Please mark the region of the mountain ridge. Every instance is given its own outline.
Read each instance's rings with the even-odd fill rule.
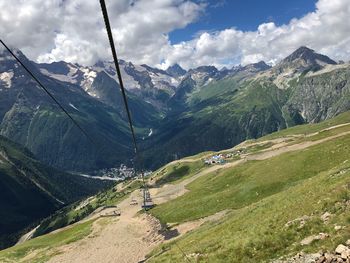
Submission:
[[[350,108],[347,101],[348,87],[348,64],[337,65],[334,61],[307,48],[301,47],[272,68],[264,62],[260,62],[224,70],[219,70],[213,66],[203,66],[184,72],[175,65],[172,65],[183,73],[177,77],[171,76],[165,71],[144,65],[137,65],[121,60],[120,63],[139,139],[148,161],[149,168],[154,168],[176,156],[181,157],[210,149],[217,149],[232,146],[246,139],[255,138],[280,129],[307,122],[317,122],[332,117]],[[45,133],[55,128],[55,133],[63,127],[67,127],[67,123],[57,119],[59,114],[50,115],[54,108],[33,84],[20,70],[11,61],[1,65],[4,77],[8,81],[3,83],[0,111],[2,115],[1,133],[14,138],[25,145],[31,139],[29,146],[42,160],[60,168],[86,170],[109,166],[122,162],[130,163],[132,151],[129,147],[126,117],[121,100],[113,63],[100,61],[91,67],[85,67],[70,63],[58,62],[50,66],[36,64],[34,70],[60,97],[71,111],[84,122],[93,116],[93,120],[86,122],[87,127],[97,127],[96,132],[101,138],[107,136],[108,145],[116,145],[112,155],[107,147],[102,155],[78,148],[90,161],[82,165],[76,155],[67,158],[63,157],[66,153],[58,155],[43,147],[33,135],[40,131],[34,130],[29,133],[19,131],[29,129],[31,121],[41,116],[39,123],[44,123],[44,119],[52,116],[48,123],[58,122],[53,126],[44,127]],[[44,101],[46,106],[34,102],[37,97]],[[49,138],[40,136],[38,140],[46,143]],[[72,155],[75,150],[68,148],[67,153]],[[10,80],[14,88],[6,88]],[[193,146],[187,138],[197,141]],[[67,138],[74,139],[71,131]],[[22,88],[29,83],[28,89]],[[79,144],[87,147],[85,142]],[[113,136],[112,127],[116,131]],[[151,128],[152,134],[147,136]],[[302,95],[307,90],[307,96]],[[56,143],[61,144],[59,138]],[[51,67],[52,72],[47,71]]]

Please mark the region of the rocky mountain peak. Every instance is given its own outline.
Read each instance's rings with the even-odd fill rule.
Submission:
[[[298,58],[307,59],[314,56],[315,52],[315,51],[305,46],[301,46],[290,55],[286,58],[285,57],[285,61],[292,61],[298,59]]]
[[[300,73],[306,70],[310,70],[315,71],[319,70],[328,65],[336,65],[337,63],[328,57],[324,55],[318,53],[308,47],[302,46],[295,51],[284,59],[278,64],[273,68],[273,72],[279,74],[283,72],[289,72],[288,74]]]
[[[167,75],[169,74],[165,71],[157,68],[151,67],[145,64],[142,64],[141,67],[143,67],[145,69],[149,72],[151,72],[155,74],[162,74]]]
[[[186,74],[186,70],[183,69],[180,65],[176,63],[176,64],[173,65],[169,67],[168,68],[166,71],[168,74],[174,77],[178,77],[182,76]]]
[[[193,71],[205,73],[210,73],[210,74],[218,72],[218,69],[214,66],[200,66],[192,70],[189,71]]]
[[[68,75],[72,66],[74,67],[74,65],[67,63],[63,61],[58,61],[60,62],[44,63],[37,65],[41,68],[43,68],[47,70],[47,71],[55,74]]]
[[[268,65],[263,61],[260,61],[260,62],[249,64],[245,66],[241,66],[241,65],[234,67],[233,67],[232,71],[235,72],[240,72],[244,71],[254,73],[270,69],[272,67]]]
[[[14,64],[17,64],[16,60],[13,57],[8,51],[4,49],[0,49],[0,62],[1,60],[0,68],[0,72],[6,71],[14,68]],[[29,65],[29,61],[26,57],[19,49],[15,48],[11,48],[12,52],[26,65],[28,66]]]
[[[260,62],[252,64],[254,67],[255,68],[261,70],[266,70],[271,68],[272,67],[264,62],[266,61],[260,61]]]
[[[281,64],[287,63],[291,63],[297,61],[302,61],[309,65],[313,66],[315,65],[319,65],[323,66],[325,64],[330,64],[334,65],[337,64],[337,63],[328,57],[324,55],[317,53],[313,50],[305,46],[302,46],[295,51],[290,55],[283,60],[282,60]]]

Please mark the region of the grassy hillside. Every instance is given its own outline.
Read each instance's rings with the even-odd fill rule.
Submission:
[[[239,209],[267,197],[287,189],[307,179],[315,176],[324,171],[327,171],[341,164],[348,159],[350,152],[350,135],[340,139],[324,143],[302,151],[287,153],[277,157],[262,161],[250,161],[235,168],[222,171],[199,179],[187,186],[190,192],[180,197],[173,201],[157,207],[151,212],[164,222],[181,222],[196,219],[213,214],[217,212],[228,208],[233,209]]]
[[[92,231],[92,224],[95,220],[91,220],[84,223],[66,229],[58,233],[54,233],[50,234],[30,240],[22,244],[16,246],[15,249],[11,248],[0,252],[0,261],[5,263],[8,262],[19,262],[19,261],[27,263],[36,263],[47,262],[49,258],[56,254],[58,252],[54,249],[58,246],[66,245],[79,240],[89,235]],[[33,250],[37,250],[38,252],[33,258],[29,257],[26,259],[22,259]]]
[[[222,210],[228,209],[229,213],[226,217],[215,223],[208,223],[197,230],[186,235],[178,241],[176,246],[171,243],[164,245],[152,254],[159,255],[152,258],[150,262],[183,262],[184,258],[177,246],[184,250],[187,255],[192,255],[199,262],[267,262],[282,255],[295,254],[302,250],[306,252],[316,252],[321,249],[326,250],[333,250],[339,243],[344,242],[350,237],[350,212],[349,208],[350,192],[350,165],[349,161],[350,145],[350,134],[301,150],[282,154],[275,157],[260,161],[248,161],[238,166],[204,176],[196,180],[187,187],[190,191],[172,201],[160,205],[150,211],[164,223],[179,223],[192,220],[211,215]],[[286,130],[261,139],[276,138],[298,134],[310,134],[332,126],[342,124],[350,121],[348,112],[334,119],[317,125],[305,125]],[[310,137],[303,137],[303,141],[314,141],[350,130],[350,126],[345,126],[316,134]],[[307,237],[322,232],[329,234],[329,238],[313,242],[307,246],[301,246],[300,241]],[[285,226],[287,222],[300,218],[308,215],[305,225],[301,227],[298,220],[289,227]],[[331,218],[327,224],[322,221],[321,217],[325,212],[332,213]],[[335,230],[335,225],[344,226],[341,230]],[[300,142],[300,138],[294,139]]]
[[[0,262],[24,262],[29,263],[38,262],[47,262],[53,256],[63,252],[59,249],[63,246],[80,240],[92,233],[93,224],[98,224],[99,228],[103,227],[108,223],[111,218],[87,218],[87,216],[97,209],[116,204],[128,197],[130,193],[140,188],[141,183],[138,179],[134,181],[122,183],[123,185],[122,189],[117,190],[118,186],[113,187],[107,190],[85,200],[73,204],[59,210],[42,221],[40,226],[34,233],[34,238],[21,244],[5,249],[0,251]],[[61,228],[60,230],[52,232],[52,231]],[[82,219],[86,219],[79,223]]]
[[[192,262],[269,262],[282,256],[289,257],[301,251],[308,253],[320,251],[333,251],[338,244],[343,243],[350,238],[350,124],[350,111],[331,120],[318,124],[309,124],[292,128],[255,140],[251,140],[234,148],[221,152],[240,153],[231,160],[241,160],[236,166],[220,166],[213,172],[203,173],[210,167],[204,166],[202,158],[215,153],[209,152],[186,158],[162,167],[152,174],[153,187],[159,188],[163,185],[174,185],[174,189],[192,177],[193,181],[185,186],[188,191],[181,196],[161,204],[150,210],[150,214],[160,219],[161,222],[175,228],[180,224],[213,215],[223,210],[227,211],[226,215],[213,221],[207,222],[175,240],[163,243],[150,254],[148,262],[186,262],[181,249]],[[51,257],[62,244],[59,240],[65,237],[66,230],[55,236],[56,244],[47,240],[52,234],[46,235],[12,248],[0,252],[0,260],[21,260],[33,250],[39,253],[38,259]],[[124,198],[122,194],[112,189],[90,200],[88,205],[82,207],[76,204],[48,219],[41,230],[55,229],[62,218],[71,219],[89,209],[89,204],[95,208],[99,205],[108,205]],[[278,151],[282,148],[315,143],[317,144],[280,153],[273,157],[267,155],[266,159],[254,160],[250,157]],[[306,245],[302,245],[300,241],[320,233],[325,233],[327,238],[312,241]],[[325,213],[331,214],[327,219],[322,218]],[[165,193],[157,189],[162,197]]]
[[[350,237],[349,233],[350,213],[346,203],[350,198],[349,180],[350,170],[348,166],[341,165],[326,172],[322,172],[308,180],[304,180],[297,184],[266,198],[262,198],[238,209],[233,210],[223,219],[218,222],[208,224],[180,239],[177,243],[187,255],[198,254],[198,262],[247,262],[265,262],[283,255],[294,254],[302,250],[306,252],[316,252],[321,249],[328,250],[334,250],[337,245],[344,242]],[[157,253],[161,250],[166,251],[149,262],[183,262],[184,258],[176,246],[171,243],[154,252]],[[300,245],[300,241],[307,237],[323,232],[331,236],[324,240],[316,241],[305,247]],[[285,226],[287,222],[303,217],[305,215],[310,216],[304,227],[300,228],[298,221],[289,227]],[[326,212],[331,212],[333,216],[328,224],[324,224],[320,217]],[[340,232],[334,229],[335,225],[346,226]]]
[[[78,200],[85,196],[90,195],[106,187],[111,184],[100,181],[94,181],[58,171],[39,162],[35,158],[30,152],[23,147],[3,137],[0,137],[0,219],[0,247],[4,247],[15,242],[22,230],[66,204]]]
[[[193,161],[189,161],[187,162],[185,158],[183,162],[179,162],[172,164],[167,165],[159,169],[155,172],[154,173],[153,179],[157,185],[162,185],[168,183],[174,183],[184,179],[189,175],[192,174],[197,173],[202,170],[205,166],[202,160]],[[194,158],[198,158],[196,155]]]
[[[124,190],[118,191],[116,186],[111,188],[106,191],[101,192],[94,196],[86,200],[80,202],[76,202],[55,212],[55,213],[46,218],[40,222],[40,226],[36,230],[33,235],[34,237],[49,233],[57,229],[70,225],[79,221],[85,218],[98,208],[116,204],[125,198],[133,191],[141,186],[141,181],[134,181],[127,186]]]

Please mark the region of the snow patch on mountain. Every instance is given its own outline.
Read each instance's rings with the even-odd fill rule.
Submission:
[[[85,81],[90,82],[88,83],[92,83],[96,77],[97,75],[97,73],[95,71],[91,70],[88,68],[81,68],[80,70],[84,73],[84,77]]]
[[[6,72],[0,73],[0,78],[1,82],[3,82],[4,83],[6,88],[11,88],[12,80],[12,79],[14,75],[13,71],[8,71],[10,72]]]
[[[325,73],[331,72],[335,70],[341,69],[348,68],[350,67],[350,63],[343,63],[345,64],[331,65],[327,65],[322,69],[318,71],[314,72],[310,72],[309,71],[308,76],[314,76],[321,75]]]
[[[140,89],[141,87],[139,83],[135,80],[133,76],[129,75],[125,70],[125,63],[121,62],[120,64],[120,68],[123,81],[125,88],[128,90]],[[99,62],[97,65],[93,66],[93,69],[98,72],[105,71],[109,76],[113,78],[119,83],[118,77],[116,73],[115,67],[113,62]]]
[[[207,85],[213,81],[214,81],[214,78],[209,77],[207,81],[206,81],[204,85]]]
[[[150,75],[152,83],[156,89],[167,90],[169,91],[169,89],[174,90],[179,85],[179,81],[167,75],[159,74],[153,72],[149,72],[149,77]]]
[[[141,85],[130,75],[129,75],[125,72],[124,68],[121,68],[121,72],[124,83],[125,88],[128,90],[139,89],[141,89]],[[117,78],[116,73],[113,77],[118,81]]]
[[[40,71],[43,74],[50,77],[63,82],[67,82],[69,83],[76,84],[77,82],[77,80],[73,78],[72,77],[70,74],[66,75],[60,74],[55,74],[48,71],[47,69],[41,68]]]
[[[86,92],[91,96],[97,98],[99,98],[99,96],[97,92],[93,89],[92,84],[94,81],[97,75],[97,72],[90,69],[91,68],[85,67],[87,68],[82,67],[81,66],[80,71],[83,72],[83,79],[80,84],[81,86],[84,90]]]
[[[78,108],[76,108],[72,103],[68,103],[70,104],[68,105],[76,110],[78,110]]]

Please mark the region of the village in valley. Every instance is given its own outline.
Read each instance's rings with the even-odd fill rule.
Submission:
[[[141,175],[137,174],[136,173],[134,169],[134,168],[127,167],[125,164],[121,164],[119,168],[109,168],[98,170],[92,173],[91,175],[97,177],[108,178],[112,178],[117,180],[114,181],[123,181],[137,177],[141,177]],[[151,171],[145,171],[144,174],[146,176],[152,173]]]

